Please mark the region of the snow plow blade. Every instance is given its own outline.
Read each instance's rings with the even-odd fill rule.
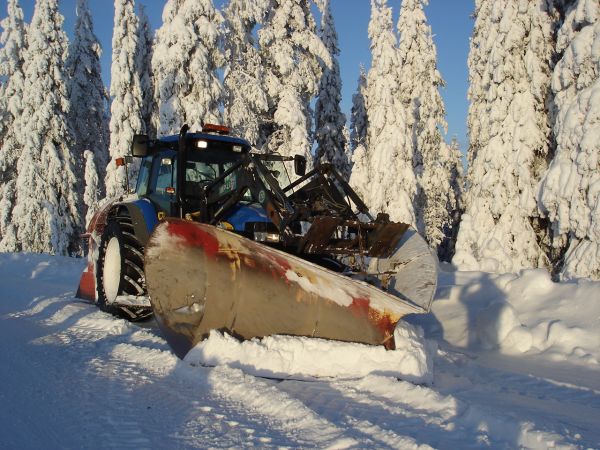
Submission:
[[[277,334],[313,337],[394,347],[393,333],[396,323],[406,314],[427,312],[436,287],[437,263],[418,234],[406,233],[396,253],[389,259],[371,261],[371,266],[386,273],[380,277],[381,287],[387,287],[388,293],[363,281],[353,279],[299,258],[210,225],[168,218],[157,227],[146,246],[145,271],[148,291],[157,322],[168,342],[178,356],[182,358],[213,329],[225,331],[243,340]],[[423,272],[416,288],[415,281],[419,274],[401,274],[406,268]],[[400,284],[410,279],[410,287],[403,294]]]

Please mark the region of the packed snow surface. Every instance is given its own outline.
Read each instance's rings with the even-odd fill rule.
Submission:
[[[243,343],[216,332],[183,361],[173,355],[154,323],[132,324],[111,316],[73,297],[85,260],[42,255],[0,254],[0,422],[0,448],[283,448],[504,448],[600,448],[600,379],[598,334],[600,283],[585,281],[554,285],[543,272],[529,271],[516,275],[495,276],[476,272],[442,272],[432,314],[411,317],[438,346],[428,344],[415,327],[402,325],[397,330],[405,341],[403,349],[388,355],[404,373],[371,372],[359,373],[351,358],[372,358],[364,365],[386,364],[386,358],[373,362],[378,351],[364,346],[298,338],[274,337]],[[409,350],[433,353],[433,377],[430,384],[409,376],[407,367],[427,373],[431,368],[416,367],[428,358],[408,354]],[[314,373],[320,362],[326,367],[351,367],[347,372]],[[197,354],[212,348],[217,353],[203,363]],[[280,379],[263,378],[269,371]]]

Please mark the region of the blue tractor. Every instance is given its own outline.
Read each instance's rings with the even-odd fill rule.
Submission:
[[[385,213],[373,218],[364,203],[331,164],[321,164],[306,174],[306,158],[259,153],[245,140],[229,136],[225,126],[207,125],[202,132],[190,133],[186,125],[178,135],[154,140],[142,135],[135,136],[131,151],[133,157],[142,159],[134,193],[107,202],[91,221],[86,235],[89,245],[88,266],[82,276],[77,296],[94,301],[102,310],[136,321],[155,315],[168,341],[181,356],[216,327],[243,338],[279,333],[390,345],[394,325],[404,313],[427,311],[436,285],[436,262],[424,241],[408,225],[391,221]]]

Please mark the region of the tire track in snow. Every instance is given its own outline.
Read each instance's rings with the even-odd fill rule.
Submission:
[[[438,389],[459,399],[463,402],[480,408],[489,409],[493,407],[497,412],[510,418],[515,416],[514,411],[519,411],[519,420],[527,424],[524,428],[537,427],[540,431],[552,434],[559,433],[565,443],[576,446],[600,447],[600,393],[591,389],[557,383],[542,377],[486,367],[478,364],[476,359],[470,359],[459,353],[447,352],[440,352],[440,356],[436,360],[436,384]]]
[[[81,303],[66,295],[60,298],[38,299],[26,310],[12,315],[12,319],[32,321],[46,328],[47,333],[36,339],[35,343],[60,347],[75,359],[70,370],[77,371],[77,381],[73,376],[69,381],[68,391],[77,393],[77,410],[82,411],[86,425],[87,435],[99,437],[103,448],[154,448],[158,446],[169,448],[245,447],[250,448],[262,447],[295,446],[297,442],[285,432],[280,432],[265,424],[262,417],[246,413],[244,405],[235,404],[215,394],[206,380],[211,370],[192,367],[178,360],[168,348],[166,342],[156,335],[156,330],[146,330],[101,312],[92,305]],[[68,432],[75,437],[81,431],[76,426]]]
[[[545,376],[537,376],[531,373],[518,373],[513,371],[491,368],[478,363],[478,359],[471,359],[462,354],[442,350],[436,361],[436,383],[449,387],[456,386],[468,387],[473,385],[484,386],[490,390],[495,390],[500,393],[506,394],[510,393],[534,399],[554,401],[562,403],[567,402],[573,404],[592,408],[600,411],[600,392],[596,390],[582,386],[577,386],[553,380]]]
[[[251,448],[269,446],[274,439],[285,445],[293,444],[288,439],[278,438],[278,434],[263,426],[260,422],[249,420],[238,405],[226,405],[212,392],[208,378],[212,369],[192,367],[176,358],[171,352],[128,344],[119,344],[113,350],[113,357],[122,361],[135,361],[134,365],[152,381],[137,391],[151,405],[158,405],[172,414],[171,423],[158,420],[155,429],[160,430],[176,429],[171,435],[175,442],[179,441],[187,447],[237,447],[242,446]]]
[[[392,378],[379,376],[370,376],[359,380],[310,383],[284,382],[279,386],[293,397],[300,399],[315,410],[321,410],[325,418],[344,428],[354,428],[356,432],[367,434],[381,446],[397,447],[396,443],[402,447],[416,448],[420,445],[438,448],[479,448],[486,446],[511,449],[528,442],[537,442],[538,446],[549,447],[564,440],[555,430],[550,432],[537,429],[534,423],[522,423],[483,405],[471,406],[449,395],[442,394],[431,388],[415,385]],[[325,406],[332,403],[334,407]]]
[[[268,427],[278,429],[290,437],[296,446],[305,447],[330,448],[346,448],[353,447],[359,444],[355,439],[347,435],[346,431],[320,416],[318,412],[308,407],[300,400],[291,396],[278,388],[282,383],[261,379],[245,374],[240,370],[224,366],[214,368],[210,371],[208,380],[213,390],[221,397],[248,410]]]
[[[454,402],[444,400],[440,395],[429,389],[382,376],[371,376],[355,380],[306,383],[289,381],[281,382],[280,388],[322,414],[332,422],[344,428],[353,430],[353,437],[361,436],[363,440],[371,440],[378,447],[401,448],[427,448],[431,445],[437,447],[442,439],[449,439],[451,430],[446,429],[446,419],[454,415]],[[464,446],[465,435],[458,436],[459,447]]]

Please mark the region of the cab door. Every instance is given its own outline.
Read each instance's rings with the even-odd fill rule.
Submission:
[[[176,165],[176,152],[172,151],[162,152],[154,158],[152,165],[150,180],[147,197],[155,204],[158,210],[169,216],[173,216],[177,215],[176,174],[177,174]]]

